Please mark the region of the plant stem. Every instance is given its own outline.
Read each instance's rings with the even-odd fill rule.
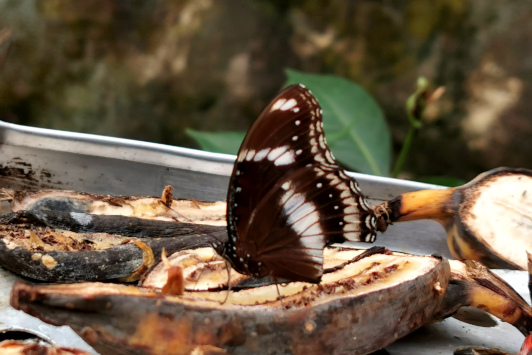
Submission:
[[[391,177],[396,178],[402,170],[405,163],[414,138],[415,134],[419,128],[418,128],[413,125],[411,125],[409,129],[399,155],[397,159],[393,171],[392,169]]]

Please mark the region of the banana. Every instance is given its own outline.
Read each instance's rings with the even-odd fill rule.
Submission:
[[[527,257],[525,251],[532,251],[532,171],[526,169],[498,168],[482,174],[467,184],[460,187],[440,190],[427,190],[405,193],[374,207],[380,218],[382,229],[388,224],[396,222],[430,219],[438,222],[446,229],[448,248],[456,259],[474,259],[491,268],[527,270]]]
[[[171,295],[160,291],[168,281],[167,277],[146,276],[143,287],[101,283],[85,283],[66,285],[35,285],[19,281],[14,285],[11,296],[11,305],[55,325],[69,325],[100,353],[188,354],[193,352],[243,354],[366,354],[381,348],[424,325],[450,316],[463,306],[479,307],[513,325],[523,333],[532,330],[532,310],[507,284],[478,263],[453,261],[431,256],[417,256],[381,250],[370,252],[342,247],[332,247],[325,250],[325,273],[320,284],[293,282],[279,288],[267,282],[257,287],[237,287],[246,284],[245,276],[231,278],[235,283],[228,292],[226,264],[209,248],[180,251],[169,257],[166,266],[151,272],[168,273],[169,264],[181,265],[185,292],[181,295]]]

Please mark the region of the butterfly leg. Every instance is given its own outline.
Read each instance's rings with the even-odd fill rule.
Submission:
[[[232,268],[229,262],[227,260],[226,263],[226,267],[228,274],[228,281],[227,283],[228,287],[226,296],[222,303],[223,304],[228,300],[231,288],[231,268]]]
[[[278,282],[277,278],[273,278],[275,283],[278,295],[277,299],[279,300],[282,306],[284,306],[283,302],[283,298],[280,292],[279,286],[279,282]]]
[[[202,274],[205,269],[203,268],[201,268],[200,273],[194,284],[193,289],[193,290],[197,290],[197,285],[199,281],[201,278]]]

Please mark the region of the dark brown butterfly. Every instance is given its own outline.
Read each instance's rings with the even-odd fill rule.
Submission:
[[[374,242],[376,233],[376,218],[360,191],[358,184],[339,167],[327,145],[323,131],[322,109],[310,91],[301,85],[294,85],[285,89],[268,105],[248,132],[240,148],[230,181],[227,202],[228,241],[224,246],[223,255],[238,272],[255,277],[268,277],[289,281],[320,282],[323,272],[323,250],[326,245],[337,242],[352,241]]]

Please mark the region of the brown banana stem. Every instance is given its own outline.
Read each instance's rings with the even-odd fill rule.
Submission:
[[[443,224],[451,218],[455,212],[455,207],[453,201],[453,194],[457,188],[450,188],[441,190],[424,190],[406,193],[400,195],[391,200],[379,205],[375,209],[379,215],[387,215],[388,223],[426,219],[430,219],[435,220]]]

